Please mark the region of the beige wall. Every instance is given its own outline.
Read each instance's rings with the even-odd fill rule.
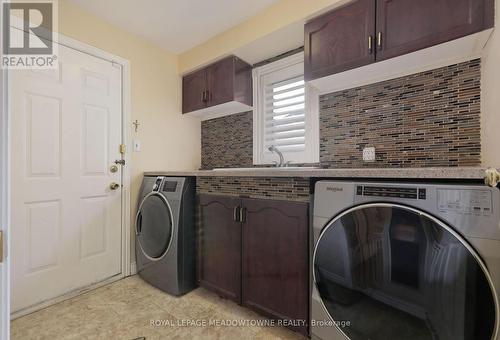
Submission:
[[[208,63],[222,56],[233,53],[237,49],[249,44],[270,34],[298,21],[304,21],[327,9],[332,8],[348,1],[346,0],[282,0],[237,26],[218,35],[204,43],[193,48],[183,53],[179,57],[179,72],[183,74],[197,67]]]
[[[63,34],[122,57],[129,60],[131,64],[131,86],[132,120],[138,119],[141,124],[138,133],[133,133],[133,137],[142,140],[142,152],[132,154],[132,215],[134,215],[137,202],[137,197],[143,171],[154,170],[190,170],[200,167],[200,122],[196,119],[181,116],[181,82],[180,74],[216,59],[298,21],[304,21],[320,12],[341,4],[346,0],[283,0],[272,6],[241,24],[178,56],[169,53],[143,40],[117,28],[62,0],[59,7],[59,28]],[[483,165],[500,167],[500,95],[500,33],[497,29],[486,46],[482,67],[482,123]],[[498,18],[500,0],[496,0]]]
[[[482,162],[483,166],[500,168],[500,20],[500,0],[496,0],[496,28],[486,46],[482,60],[482,90],[481,115],[482,157]]]
[[[130,61],[131,69],[131,100],[132,122],[136,119],[141,123],[138,133],[132,133],[133,137],[140,139],[142,146],[142,152],[132,153],[132,179],[131,192],[132,216],[135,215],[138,192],[141,182],[143,172],[150,170],[190,170],[197,169],[200,165],[200,120],[181,116],[181,80],[177,68],[177,57],[141,39],[119,29],[64,1],[60,1],[59,10],[59,29],[62,34],[122,57]]]

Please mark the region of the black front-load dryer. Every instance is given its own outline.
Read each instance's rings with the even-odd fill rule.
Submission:
[[[135,226],[136,236],[136,252],[137,268],[139,276],[154,286],[172,295],[182,295],[195,288],[195,220],[194,216],[195,210],[195,179],[191,177],[179,177],[145,176],[140,191],[139,203]]]

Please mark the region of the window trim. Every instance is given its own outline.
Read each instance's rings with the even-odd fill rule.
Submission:
[[[254,100],[253,117],[253,164],[258,165],[268,165],[278,160],[276,155],[264,149],[265,130],[264,127],[265,119],[264,102],[264,89],[265,85],[262,80],[263,77],[270,74],[298,64],[304,65],[304,51],[270,63],[253,69],[252,73],[253,77],[253,96]],[[290,161],[294,164],[311,163],[319,163],[319,104],[317,90],[305,81],[305,124],[306,128],[305,141],[305,150],[301,152],[283,152],[286,161]],[[283,78],[291,78],[298,75],[290,73]]]

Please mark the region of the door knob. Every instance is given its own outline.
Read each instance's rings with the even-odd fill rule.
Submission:
[[[118,183],[114,182],[112,182],[109,187],[111,190],[117,190],[120,186]]]

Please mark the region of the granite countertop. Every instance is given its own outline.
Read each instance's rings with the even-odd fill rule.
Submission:
[[[152,171],[143,173],[146,176],[185,176],[208,177],[288,177],[317,178],[380,178],[429,179],[458,179],[481,180],[485,177],[485,167],[434,167],[432,168],[366,168],[344,169],[293,169],[279,170],[274,168],[239,170],[230,169],[218,170],[173,171]]]

